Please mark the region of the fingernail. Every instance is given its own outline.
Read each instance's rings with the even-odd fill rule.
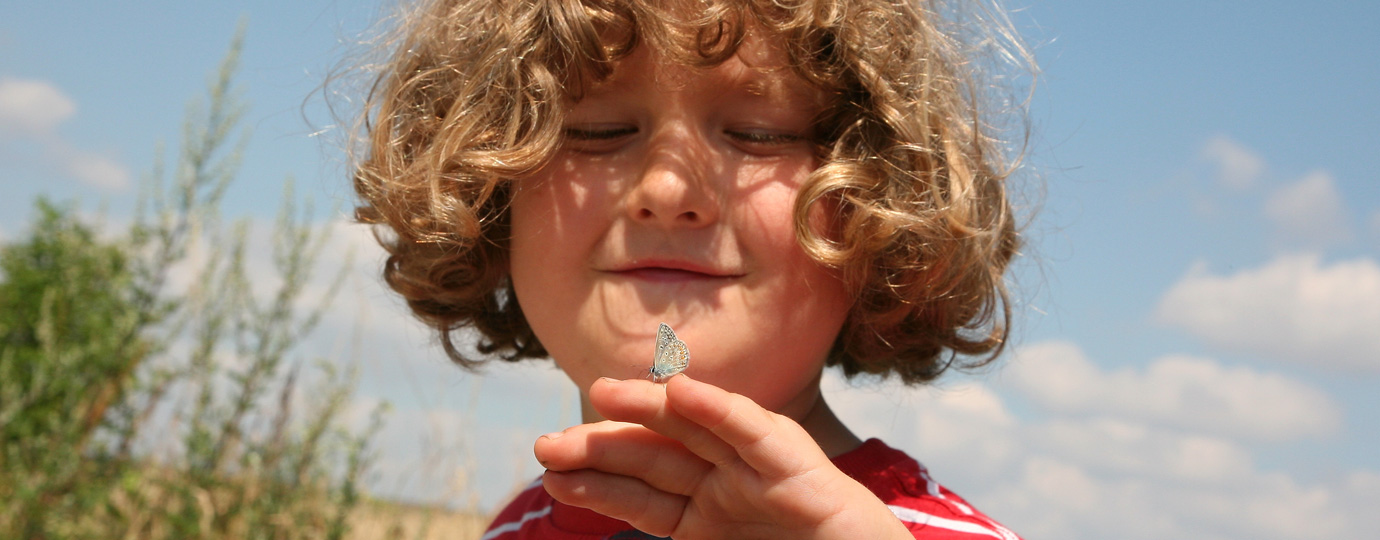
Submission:
[[[603,381],[611,383],[615,383],[623,381],[621,379],[617,379],[610,377],[601,377],[600,379]]]
[[[565,433],[562,431],[558,432],[554,432],[546,434],[541,436],[541,438],[545,438],[549,440],[554,440],[559,438]]]

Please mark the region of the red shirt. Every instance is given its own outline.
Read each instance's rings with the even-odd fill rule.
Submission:
[[[932,480],[924,467],[903,452],[889,447],[877,439],[870,439],[854,450],[831,460],[841,470],[870,489],[908,528],[918,540],[981,540],[987,538],[1003,540],[1020,540],[1018,536],[971,507],[961,498]],[[556,539],[575,540],[617,540],[655,538],[631,528],[627,523],[584,509],[557,502],[548,495],[539,480],[525,488],[498,516],[480,540]]]

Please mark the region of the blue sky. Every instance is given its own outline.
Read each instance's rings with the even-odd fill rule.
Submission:
[[[1028,538],[1298,538],[1359,535],[1380,525],[1371,509],[1380,503],[1380,330],[1380,106],[1380,35],[1373,30],[1380,8],[1368,2],[1050,2],[1026,7],[1015,16],[1041,62],[1042,73],[1030,114],[1033,130],[1026,189],[1044,194],[1028,233],[1028,255],[1016,271],[1019,334],[1005,368],[983,377],[954,377],[935,390],[902,390],[884,384],[830,392],[866,435],[882,435],[934,468],[935,476]],[[324,207],[350,204],[343,161],[314,90],[381,7],[367,1],[227,2],[152,1],[126,5],[57,1],[8,4],[0,21],[0,239],[21,235],[38,193],[126,216],[160,140],[174,152],[186,101],[200,93],[242,17],[248,25],[240,82],[253,133],[242,174],[228,195],[226,213],[269,223],[285,176]],[[383,442],[377,490],[440,497],[492,507],[516,484],[538,472],[529,449],[534,437],[574,421],[573,390],[548,368],[490,368],[480,380],[447,365],[392,298],[371,281],[377,259],[360,229],[337,223],[331,253],[358,250],[357,276],[302,357],[338,354],[340,337],[368,316],[361,345],[346,354],[364,366],[359,408],[384,398],[398,407]],[[459,476],[467,487],[458,495],[436,482]]]

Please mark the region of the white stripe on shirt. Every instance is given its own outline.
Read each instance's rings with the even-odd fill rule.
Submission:
[[[941,493],[941,486],[929,475],[927,470],[921,469],[921,478],[925,481],[927,491],[930,495],[947,503],[953,506],[963,513],[971,516],[976,514],[969,506],[956,500],[949,499]]]
[[[987,535],[1000,539],[1004,537],[998,532],[978,524],[935,516],[915,509],[892,505],[887,505],[894,515],[902,521],[941,528],[960,532]]]
[[[519,530],[527,522],[534,519],[539,519],[547,515],[551,512],[552,508],[548,505],[542,509],[528,512],[524,514],[518,521],[510,522],[494,528],[484,535],[480,540],[491,540],[505,533]]]

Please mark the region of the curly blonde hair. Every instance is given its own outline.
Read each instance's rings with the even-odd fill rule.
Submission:
[[[608,77],[615,62],[639,47],[654,47],[672,61],[711,67],[733,56],[749,31],[777,38],[784,46],[793,70],[833,100],[815,123],[820,167],[806,180],[794,208],[796,238],[816,261],[838,270],[855,301],[827,360],[847,373],[897,374],[908,384],[929,381],[957,363],[971,368],[997,357],[1009,332],[1011,312],[1003,275],[1019,244],[1005,183],[1017,160],[1009,158],[991,112],[982,110],[998,87],[978,60],[998,51],[1017,61],[1028,59],[999,10],[968,12],[966,24],[934,2],[919,0],[688,0],[670,3],[629,0],[432,0],[403,16],[388,59],[372,83],[360,125],[362,155],[354,170],[358,220],[385,225],[394,234],[379,237],[389,254],[383,276],[420,319],[437,330],[447,355],[466,368],[494,354],[508,361],[547,356],[517,304],[508,279],[508,206],[512,182],[539,170],[562,146],[564,109],[590,84]],[[479,331],[478,358],[470,358],[455,345],[453,333],[468,326]],[[814,206],[823,205],[835,219],[829,231],[812,231],[807,217]]]

